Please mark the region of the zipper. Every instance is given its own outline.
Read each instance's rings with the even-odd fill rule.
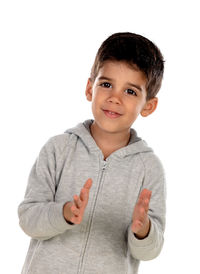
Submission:
[[[106,167],[107,163],[106,159],[105,161],[104,159],[103,164],[102,170],[104,171]],[[102,173],[103,175],[103,172]]]
[[[92,214],[89,225],[89,230],[88,232],[86,241],[84,249],[81,260],[79,264],[79,266],[78,273],[81,274],[81,270],[83,263],[84,257],[88,243],[88,241],[90,233],[91,225],[93,218],[94,212],[96,205],[97,200],[99,191],[101,184],[102,178],[105,170],[108,163],[106,160],[103,160],[103,163],[101,175],[98,188],[93,209]]]

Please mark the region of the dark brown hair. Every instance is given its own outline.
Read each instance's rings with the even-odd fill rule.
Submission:
[[[128,64],[134,68],[136,67],[146,75],[147,81],[146,85],[147,95],[147,100],[148,100],[156,96],[161,86],[164,70],[164,62],[163,57],[158,47],[152,42],[146,38],[140,35],[134,33],[126,32],[118,32],[120,33],[115,33],[108,37],[101,45],[96,55],[94,63],[91,70],[90,79],[94,82],[98,74],[99,70],[103,65],[105,61],[109,60],[118,61],[124,61]]]

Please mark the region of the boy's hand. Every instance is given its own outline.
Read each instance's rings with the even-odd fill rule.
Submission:
[[[81,189],[80,196],[76,195],[73,196],[74,200],[73,202],[68,202],[64,205],[63,210],[63,214],[66,221],[76,224],[80,224],[82,221],[85,209],[87,205],[89,197],[89,191],[92,185],[92,180],[90,177],[86,182],[83,188]]]
[[[137,238],[141,239],[145,238],[148,234],[150,229],[150,221],[148,215],[149,204],[152,192],[153,191],[151,191],[147,189],[143,189],[135,206],[132,217],[132,224],[131,228],[133,233],[135,234]]]

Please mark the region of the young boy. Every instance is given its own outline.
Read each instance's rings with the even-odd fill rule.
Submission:
[[[158,48],[149,40],[137,34],[127,32],[113,34],[104,41],[98,51],[87,84],[85,93],[87,100],[92,102],[92,111],[95,119],[89,119],[68,130],[64,133],[50,138],[42,148],[31,170],[24,199],[18,208],[19,223],[24,232],[31,237],[30,245],[22,271],[23,274],[112,274],[138,273],[139,260],[150,260],[159,255],[163,245],[163,235],[165,227],[165,177],[163,168],[159,159],[145,141],[138,137],[136,132],[131,126],[140,114],[145,118],[155,111],[158,101],[156,96],[161,86],[164,68],[164,63],[162,55]]]

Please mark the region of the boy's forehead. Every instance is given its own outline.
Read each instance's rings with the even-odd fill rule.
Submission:
[[[116,75],[123,74],[128,78],[132,79],[130,78],[140,78],[141,80],[146,82],[147,79],[145,74],[138,68],[136,64],[130,64],[125,61],[116,61],[108,60],[104,62],[103,62],[99,69],[97,77],[98,78],[105,76],[109,77],[109,75],[111,76],[115,76],[116,78]]]

